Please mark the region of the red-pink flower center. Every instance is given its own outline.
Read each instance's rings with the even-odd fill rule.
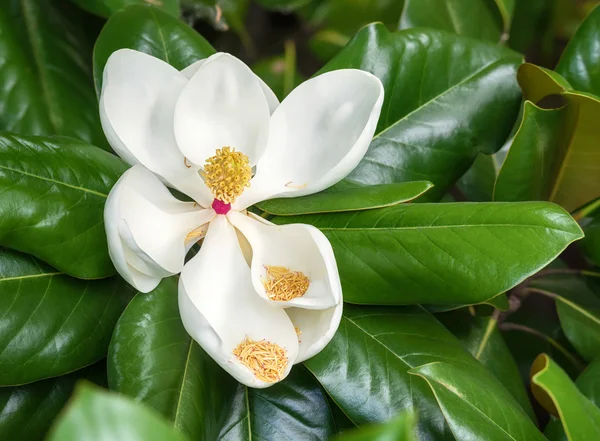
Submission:
[[[212,205],[212,207],[217,214],[220,215],[226,215],[231,209],[231,205],[230,203],[226,203],[218,199],[214,199]]]

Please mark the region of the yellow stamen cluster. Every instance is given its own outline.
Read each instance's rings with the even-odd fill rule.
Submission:
[[[265,340],[258,341],[254,341],[247,337],[244,341],[237,346],[232,352],[238,359],[242,363],[250,369],[257,379],[266,382],[274,382],[278,381],[282,378],[288,363],[288,359],[286,355],[286,350],[278,345]]]
[[[252,170],[249,163],[249,159],[246,155],[227,146],[217,150],[215,155],[207,159],[202,176],[215,198],[229,204],[233,202],[241,195],[245,188],[250,186],[250,181],[252,177]]]
[[[268,297],[272,300],[277,301],[288,301],[303,296],[309,288],[310,283],[310,279],[301,272],[297,271],[292,271],[288,268],[280,266],[270,266],[266,265],[266,278],[262,282]]]

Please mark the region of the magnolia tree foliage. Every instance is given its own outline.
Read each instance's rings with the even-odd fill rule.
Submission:
[[[546,0],[255,0],[8,0],[0,9],[0,440],[357,441],[588,441],[600,439],[600,215],[600,10],[595,1]]]

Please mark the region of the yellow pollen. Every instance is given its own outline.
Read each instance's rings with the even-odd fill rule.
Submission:
[[[229,204],[232,203],[241,195],[245,188],[250,186],[250,181],[252,177],[252,170],[250,166],[248,157],[244,154],[236,151],[228,146],[216,150],[215,155],[207,159],[202,176],[215,198]]]
[[[273,266],[265,265],[266,273],[266,278],[262,282],[268,297],[272,300],[277,301],[288,301],[303,296],[309,288],[310,283],[310,279],[301,272],[297,271],[292,271],[288,268],[280,266]]]
[[[249,368],[258,380],[266,382],[274,382],[278,381],[282,378],[288,363],[288,359],[286,355],[286,350],[278,345],[265,340],[258,341],[254,341],[247,337],[233,350],[233,354],[237,357],[240,362]]]

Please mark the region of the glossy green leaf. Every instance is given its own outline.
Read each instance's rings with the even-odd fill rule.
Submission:
[[[573,91],[568,82],[557,73],[529,64],[525,64],[519,69],[518,79],[524,93],[525,98],[535,103],[539,103],[545,98],[558,94],[567,101],[564,119],[564,126],[560,131],[560,137],[554,159],[556,166],[552,167],[551,185],[548,199],[561,205],[570,211],[579,207],[600,196],[600,157],[597,153],[597,139],[600,134],[600,128],[597,123],[600,112],[600,98],[581,92]]]
[[[0,134],[0,213],[0,244],[33,255],[50,264],[60,271],[76,277],[90,279],[108,277],[116,272],[109,257],[103,219],[104,204],[111,188],[127,167],[119,158],[98,148],[70,138],[21,136],[8,134]]]
[[[479,153],[493,154],[502,146],[512,127],[519,108],[520,95],[515,79],[515,72],[521,61],[520,55],[501,47],[433,30],[412,30],[390,33],[381,23],[364,27],[352,40],[322,71],[329,71],[342,68],[360,68],[380,77],[385,89],[385,98],[378,126],[373,140],[365,157],[347,179],[351,181],[367,185],[425,180],[431,181],[435,186],[428,194],[429,199],[440,198],[469,168]]]
[[[81,281],[64,275],[30,256],[4,249],[0,251],[0,284],[3,294],[0,298],[0,309],[3,313],[3,319],[0,325],[0,385],[18,385],[66,374],[94,363],[105,357],[115,323],[131,297],[131,290],[122,280],[115,278],[98,281]]]
[[[308,437],[315,440],[325,440],[334,433],[333,418],[324,394],[312,376],[298,365],[286,380],[265,390],[251,389],[240,385],[214,362],[187,334],[180,320],[177,299],[177,283],[175,277],[163,281],[155,290],[147,294],[138,294],[124,312],[116,327],[109,351],[108,362],[109,383],[112,389],[133,397],[159,411],[178,429],[192,439],[232,441],[259,439],[270,441]],[[279,422],[274,426],[268,422]]]
[[[555,70],[564,77],[573,87],[576,90],[600,95],[600,77],[597,72],[600,68],[600,55],[597,50],[597,42],[600,35],[600,8],[596,7],[588,16],[581,25],[563,52],[560,60]]]
[[[261,6],[268,9],[272,9],[284,12],[290,12],[303,6],[304,6],[313,0],[257,0],[257,3]]]
[[[510,30],[510,36],[508,43],[510,47],[522,53],[528,53],[531,48],[537,41],[543,37],[548,27],[552,25],[550,15],[554,3],[546,0],[530,0],[526,1],[516,1],[515,4],[513,17]]]
[[[104,17],[108,17],[127,6],[132,5],[144,5],[148,7],[157,7],[177,17],[180,13],[179,4],[178,0],[70,0],[80,7],[90,12]]]
[[[548,276],[535,282],[533,286],[541,293],[555,299],[558,314],[564,333],[580,355],[588,361],[595,359],[600,353],[600,298],[587,286],[584,278],[573,276],[559,275],[555,276]]]
[[[23,0],[19,1],[5,1],[0,9],[0,77],[2,81],[0,87],[0,131],[11,131],[29,135],[62,135],[71,136],[99,146],[107,146],[100,124],[97,103],[92,84],[91,59],[92,42],[88,41],[82,27],[81,17],[66,5],[51,1]]]
[[[377,22],[381,22],[387,25],[391,28],[396,28],[404,5],[404,0],[325,0],[318,8],[314,15],[317,16],[317,22],[313,25],[325,26],[348,35],[352,35],[358,31],[362,27],[370,23]]]
[[[289,215],[323,213],[364,210],[391,206],[411,201],[422,195],[433,186],[430,182],[423,181],[365,186],[343,182],[317,194],[296,198],[282,198],[265,201],[258,204],[259,209],[271,214],[284,216]]]
[[[544,407],[552,414],[559,417],[567,434],[569,441],[591,441],[600,439],[600,410],[580,392],[566,373],[554,362],[545,353],[537,358],[532,367],[531,377],[533,394]]]
[[[600,210],[598,210],[588,219],[586,219],[583,225],[583,229],[586,237],[582,240],[581,245],[583,251],[587,258],[591,260],[595,265],[600,267]]]
[[[489,202],[493,200],[493,190],[498,170],[500,166],[494,155],[489,155],[479,154],[470,168],[460,179],[457,183],[458,188],[468,201],[475,202]]]
[[[87,379],[101,385],[106,385],[106,375],[105,362],[102,361],[94,365],[67,375],[37,382],[22,386],[0,388],[0,439],[7,440],[16,440],[39,441],[43,440],[47,431],[54,419],[70,397],[76,382],[80,379]]]
[[[319,354],[305,363],[335,401],[354,423],[361,425],[370,422],[383,422],[403,411],[413,411],[420,415],[417,432],[419,440],[454,440],[435,399],[426,383],[409,374],[409,370],[433,362],[445,362],[470,375],[476,376],[480,389],[494,391],[503,402],[507,414],[515,414],[515,428],[526,428],[534,425],[510,395],[462,346],[457,339],[429,314],[419,307],[394,308],[388,307],[361,307],[346,305],[339,330],[329,345]],[[468,388],[462,389],[463,384],[456,382],[459,393],[468,393]]]
[[[456,438],[461,440],[472,439],[477,439],[484,434],[486,441],[547,441],[532,421],[509,393],[496,381],[489,381],[486,375],[487,371],[469,370],[465,376],[465,367],[459,364],[442,361],[435,361],[413,369],[409,373],[423,378],[431,388],[450,427]]]
[[[416,422],[416,418],[414,414],[406,412],[401,414],[387,423],[360,428],[336,438],[335,441],[417,441],[414,432],[414,427]]]
[[[560,157],[557,153],[559,148],[561,131],[566,112],[566,107],[551,109],[540,108],[530,101],[526,101],[520,126],[514,138],[509,151],[499,171],[494,188],[493,197],[494,201],[518,201],[545,200],[549,198],[552,185],[552,173],[556,166],[555,158]]]
[[[400,21],[400,29],[407,29],[417,27],[427,27],[455,33],[464,36],[495,42],[508,39],[508,34],[504,35],[510,27],[515,0],[497,0],[493,1],[481,0],[466,1],[462,0],[405,0],[405,6]]]
[[[101,93],[102,75],[107,59],[114,51],[124,48],[129,48],[144,52],[163,60],[180,70],[200,59],[206,58],[215,52],[214,48],[199,34],[193,29],[167,13],[159,9],[142,6],[131,6],[110,17],[97,40],[94,50],[94,80],[97,94]]]
[[[518,368],[503,339],[498,327],[497,319],[493,316],[483,317],[474,317],[462,310],[448,314],[441,314],[437,317],[461,342],[466,349],[496,377],[511,394],[531,419],[535,421],[535,415],[526,390],[520,376]]]
[[[139,441],[185,441],[184,437],[173,428],[156,413],[142,405],[120,395],[84,383],[77,386],[73,399],[51,431],[47,441],[97,441],[116,440]]]
[[[583,237],[578,225],[562,208],[550,203],[532,202],[528,203],[481,203],[405,204],[387,208],[358,212],[282,217],[273,218],[276,223],[306,223],[317,226],[329,238],[335,253],[346,301],[361,304],[471,304],[480,303],[508,290],[550,262],[572,242]]]

